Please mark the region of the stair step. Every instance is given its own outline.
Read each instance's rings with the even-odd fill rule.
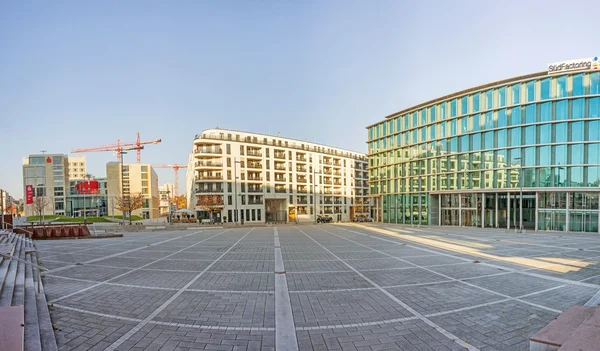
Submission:
[[[572,338],[578,328],[584,324],[587,320],[591,318],[598,309],[594,307],[579,306],[575,305],[564,311],[555,319],[540,331],[530,338],[530,351],[550,351],[557,350]]]
[[[12,259],[8,261],[9,265],[7,273],[3,284],[0,293],[0,306],[12,306],[13,295],[15,287],[18,270],[19,261]],[[20,252],[21,243],[17,240],[15,243],[15,250],[13,256],[17,257]]]
[[[27,350],[41,350],[41,339],[39,329],[39,323],[37,309],[37,304],[36,293],[34,285],[34,280],[32,267],[23,263],[20,264],[25,268],[25,348]],[[31,262],[31,254],[28,254],[27,261]]]
[[[23,306],[10,306],[6,307],[0,307],[0,350],[23,350],[23,340],[24,330],[23,326],[24,322],[24,315]]]
[[[21,305],[25,306],[25,279],[26,265],[20,261],[14,260],[18,267],[17,272],[13,294],[12,305],[14,306]],[[24,249],[25,244],[24,240],[20,239],[18,245],[20,248],[18,253],[15,253],[15,256],[22,260],[26,259],[25,258]]]

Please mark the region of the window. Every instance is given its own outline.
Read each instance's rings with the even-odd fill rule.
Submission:
[[[226,144],[226,152],[227,154],[231,154],[231,146],[230,144]]]
[[[567,142],[568,130],[568,128],[567,123],[559,123],[554,125],[555,129],[555,143],[563,143]]]
[[[546,125],[541,125],[539,126],[540,138],[540,143],[542,144],[551,143],[552,137],[552,125],[550,124],[544,124]]]
[[[493,90],[491,89],[487,91],[486,91],[485,95],[486,99],[485,105],[486,107],[486,109],[492,109],[493,107]]]
[[[550,166],[551,164],[551,147],[549,146],[542,146],[544,147],[539,147],[539,157],[538,164],[541,166]]]
[[[457,99],[453,99],[450,103],[450,117],[455,117],[457,114]]]
[[[473,106],[472,111],[474,112],[478,112],[480,108],[480,97],[481,93],[477,93],[473,95]]]
[[[148,172],[148,167],[146,166],[141,166],[141,172]]]
[[[461,152],[466,152],[470,150],[469,141],[470,136],[469,135],[465,135],[465,136],[460,137],[461,141]]]
[[[532,104],[525,107],[525,119],[526,123],[535,123],[537,119],[537,106],[536,104]]]
[[[484,135],[484,148],[486,149],[490,149],[494,148],[494,132],[492,131],[488,132],[487,131]]]
[[[485,115],[485,124],[484,128],[487,129],[495,128],[494,127],[493,113],[488,111]]]
[[[579,118],[583,118],[584,116],[584,106],[585,100],[583,99],[577,99],[572,101],[572,111],[571,118],[574,119]]]
[[[445,102],[444,102],[439,105],[440,119],[446,119],[446,107],[447,103]]]
[[[524,145],[532,145],[536,144],[536,126],[530,126],[525,128],[525,140]]]
[[[518,125],[522,124],[521,109],[520,107],[516,107],[511,110],[511,125]]]
[[[500,87],[498,90],[498,107],[501,107],[506,106],[506,87]]]
[[[472,146],[471,150],[476,151],[482,150],[481,149],[481,134],[479,133],[477,133],[472,135]]]
[[[461,131],[462,133],[466,133],[470,130],[469,125],[469,121],[468,123],[469,117],[464,117],[462,118],[461,119]]]
[[[547,103],[542,103],[540,106],[540,121],[543,122],[551,121],[552,119],[552,103],[550,102],[545,102]]]
[[[524,151],[525,155],[524,166],[535,166],[536,164],[536,159],[535,154],[536,148],[534,147],[527,147],[529,148],[525,148]]]
[[[551,98],[551,83],[552,79],[550,78],[548,78],[541,81],[541,98],[542,100]]]
[[[468,96],[465,96],[461,98],[461,114],[464,115],[468,113]]]
[[[590,94],[600,94],[600,72],[589,73],[590,81]]]
[[[450,135],[453,136],[457,135],[457,124],[456,119],[452,119],[450,123]]]
[[[584,95],[584,86],[583,82],[584,74],[577,74],[572,77],[572,95],[575,96],[579,96]]]
[[[507,118],[506,109],[502,109],[504,110],[499,110],[497,113],[497,126],[500,127],[506,127],[507,125]]]
[[[510,146],[520,146],[521,144],[521,129],[520,127],[518,128],[514,128],[510,129]]]
[[[584,162],[584,145],[582,144],[572,144],[574,145],[569,145],[570,150],[569,151],[570,160],[569,164],[583,164]]]
[[[590,121],[588,127],[588,141],[596,141],[600,140],[600,121]]]
[[[571,127],[571,141],[584,141],[584,122],[573,122],[575,123],[570,123]]]
[[[497,130],[497,147],[502,148],[507,146],[507,129]]]
[[[567,95],[567,76],[564,76],[556,78],[556,96],[557,98],[566,97]]]
[[[519,104],[520,102],[520,91],[521,83],[517,83],[511,87],[512,95],[512,104]]]
[[[556,102],[556,120],[566,120],[568,117],[568,101],[564,100]]]
[[[589,100],[589,117],[600,117],[600,98],[592,98],[590,99]]]
[[[141,175],[141,179],[144,179],[142,180],[148,179],[148,174],[146,173],[142,173]]]

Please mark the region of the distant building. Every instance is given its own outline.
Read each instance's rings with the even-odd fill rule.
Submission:
[[[165,183],[159,187],[159,199],[160,203],[159,208],[159,215],[165,215],[169,213],[169,200],[173,201],[174,194],[173,190],[175,185],[171,183]]]
[[[65,215],[66,202],[66,198],[69,185],[68,166],[68,156],[61,154],[34,154],[23,159],[23,193],[26,194],[26,189],[29,184],[33,187],[34,201],[36,197],[44,200],[45,206],[43,209],[43,215]],[[25,204],[25,216],[39,215],[39,212],[35,210],[34,204]]]
[[[84,179],[87,173],[86,166],[86,160],[85,156],[71,156],[68,158],[69,172],[69,179]]]
[[[132,215],[136,215],[146,219],[159,218],[159,196],[158,177],[151,165],[145,164],[127,164],[123,165],[123,181],[121,181],[121,164],[117,162],[110,162],[106,164],[107,184],[108,209],[112,212],[114,208],[114,215],[119,216],[123,213],[119,210],[120,204],[116,203],[116,199],[121,196],[121,190],[125,197],[136,194],[142,194],[144,198],[144,203],[143,208],[133,211]]]
[[[107,178],[91,178],[89,179],[70,179],[69,193],[67,196],[66,211],[66,215],[72,217],[82,217],[85,211],[86,216],[100,216],[113,215],[108,206]]]

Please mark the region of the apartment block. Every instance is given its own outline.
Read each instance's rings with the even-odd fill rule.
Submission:
[[[111,162],[106,164],[108,207],[109,211],[114,211],[114,215],[119,216],[123,213],[118,210],[119,204],[115,203],[122,192],[126,198],[131,195],[138,194],[143,194],[143,207],[133,211],[132,215],[136,215],[146,219],[159,218],[159,196],[158,177],[151,165],[145,164],[123,164],[116,162]]]
[[[86,166],[86,160],[85,156],[71,156],[68,158],[69,174],[69,179],[84,179],[87,173]]]
[[[169,213],[169,201],[172,201],[174,196],[174,184],[170,183],[165,183],[159,187],[159,199],[160,203],[159,208],[159,215],[165,215]]]
[[[356,216],[370,216],[371,207],[368,195],[367,159],[365,154],[299,140],[231,130],[209,129],[195,136],[192,159],[187,169],[193,169],[193,190],[189,207],[195,209],[199,219],[212,217],[215,221],[236,222],[314,222],[318,215],[330,216],[336,221],[350,221]]]

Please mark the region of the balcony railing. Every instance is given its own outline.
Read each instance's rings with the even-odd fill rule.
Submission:
[[[324,159],[323,164],[328,165],[332,165],[332,162],[328,160],[325,160]]]
[[[201,189],[196,189],[196,193],[223,193],[223,188],[199,188]]]
[[[284,193],[286,192],[286,188],[275,188],[275,193]]]
[[[261,200],[249,200],[248,203],[250,205],[262,205],[263,203],[263,201]]]
[[[219,162],[208,162],[200,161],[195,163],[195,167],[208,167],[221,168],[223,165],[223,163]]]
[[[342,164],[339,162],[335,162],[334,161],[333,166],[337,167],[341,167]]]
[[[306,193],[308,192],[307,188],[298,188],[297,191],[299,193]]]
[[[196,155],[197,154],[199,153],[214,154],[222,154],[222,151],[224,151],[220,148],[199,148],[195,150]]]
[[[262,164],[258,163],[249,163],[251,162],[247,163],[247,168],[258,169],[262,169]]]
[[[304,167],[297,167],[296,170],[298,172],[305,172],[308,170]]]
[[[333,184],[332,183],[330,180],[324,180],[323,183],[329,185]]]
[[[330,175],[332,174],[332,170],[330,169],[324,169],[323,172],[323,174]]]
[[[256,157],[262,157],[262,152],[259,150],[253,151],[255,150],[247,150],[247,156]]]
[[[197,180],[222,180],[223,178],[223,176],[221,175],[199,175],[194,178]]]
[[[342,186],[342,183],[340,182],[334,182],[334,184],[333,182],[334,186]]]
[[[306,162],[306,158],[304,157],[296,157],[296,161],[302,162]]]
[[[309,202],[305,199],[303,200],[299,200],[298,199],[297,204],[304,205],[305,205]]]
[[[285,153],[274,153],[274,158],[277,159],[285,159],[286,157],[285,158]]]
[[[341,177],[342,175],[340,171],[337,170],[333,172],[333,175],[337,177]]]
[[[333,201],[329,200],[325,200],[321,203],[328,205],[334,204],[333,203]]]
[[[286,170],[286,166],[284,165],[277,165],[277,163],[274,167],[275,170],[279,170],[284,171]]]
[[[306,183],[307,181],[307,179],[305,178],[297,178],[297,183]]]
[[[274,181],[279,182],[286,182],[286,178],[285,177],[277,178],[277,176],[274,180]]]
[[[248,181],[261,181],[264,179],[261,177],[251,177],[249,176],[247,177]]]
[[[259,188],[252,187],[248,187],[248,192],[251,193],[256,193],[263,192],[263,189],[259,187]]]

